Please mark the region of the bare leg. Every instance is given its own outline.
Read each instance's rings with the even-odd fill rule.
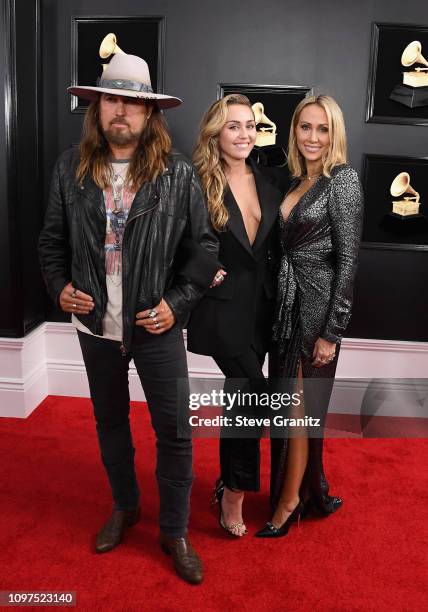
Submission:
[[[287,458],[283,486],[278,504],[271,521],[274,526],[278,528],[283,525],[299,502],[299,491],[305,471],[308,459],[308,441],[307,432],[305,427],[294,427],[292,436],[288,438]],[[303,398],[301,395],[301,402],[299,406],[293,408],[289,418],[304,418],[304,409]],[[303,390],[302,370],[301,365],[299,365],[298,376],[298,388]]]

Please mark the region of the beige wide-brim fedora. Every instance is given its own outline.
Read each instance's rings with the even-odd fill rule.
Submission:
[[[98,99],[100,93],[104,93],[141,99],[155,100],[160,108],[164,109],[178,106],[182,103],[181,99],[167,95],[154,93],[151,84],[149,69],[146,61],[137,56],[121,53],[114,55],[110,62],[97,82],[97,86],[76,86],[70,87],[66,90],[70,93],[91,101]]]

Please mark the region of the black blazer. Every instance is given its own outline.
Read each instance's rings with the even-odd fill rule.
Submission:
[[[247,161],[251,167],[254,175],[262,217],[253,246],[249,242],[241,212],[230,189],[225,192],[224,201],[229,213],[229,219],[226,230],[217,234],[220,243],[219,258],[222,266],[228,273],[221,286],[209,289],[193,310],[187,328],[187,348],[193,353],[222,357],[232,357],[243,353],[252,345],[260,352],[266,352],[270,341],[272,322],[272,314],[275,292],[274,266],[270,260],[274,226],[282,196],[278,188],[268,181],[252,159]]]

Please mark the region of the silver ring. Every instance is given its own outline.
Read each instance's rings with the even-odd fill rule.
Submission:
[[[77,296],[77,292],[76,289],[73,289],[72,294],[71,292],[71,297],[74,298],[78,297]]]
[[[160,323],[156,322],[155,324],[155,328],[157,329],[160,328]]]
[[[215,280],[216,282],[220,282],[224,280],[224,278],[223,274],[220,273],[215,276]]]
[[[149,317],[154,319],[157,315],[158,314],[156,310],[154,309],[152,309],[149,314],[148,317],[149,315]]]
[[[77,304],[75,303],[72,304],[73,309],[77,308]]]

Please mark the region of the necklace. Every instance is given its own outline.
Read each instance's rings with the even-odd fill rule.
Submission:
[[[300,177],[300,182],[298,186],[296,187],[296,191],[299,192],[303,190],[305,186],[305,181],[312,181],[319,178],[321,175],[321,173],[312,176]]]
[[[318,173],[318,174],[311,176],[307,175],[306,177],[302,177],[301,181],[302,180],[313,180],[319,178],[321,175],[321,173]]]
[[[125,166],[125,171],[121,172],[117,171],[112,164],[111,169],[112,177],[111,184],[114,203],[114,208],[111,212],[116,215],[123,211],[124,207],[123,197],[124,191],[126,184],[127,166]]]

